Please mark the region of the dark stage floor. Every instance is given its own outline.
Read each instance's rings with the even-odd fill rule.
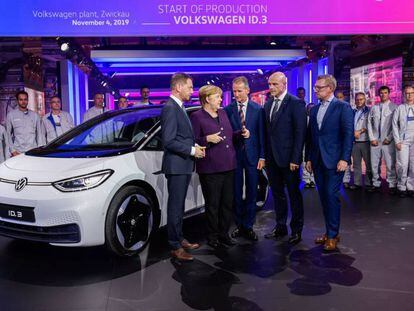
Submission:
[[[313,237],[323,232],[323,221],[316,190],[308,189],[304,192],[305,208],[304,242],[292,248],[283,242],[265,240],[262,235],[273,227],[272,203],[268,201],[267,208],[258,214],[256,228],[260,235],[259,241],[253,244],[241,239],[240,244],[226,251],[214,251],[205,245],[194,253],[197,260],[191,263],[179,264],[170,260],[167,249],[165,229],[159,232],[147,252],[138,258],[122,259],[109,256],[103,248],[69,249],[0,238],[0,310],[52,310],[56,311],[83,310],[117,310],[121,311],[138,310],[240,310],[352,310],[414,310],[414,199],[393,197],[386,194],[367,194],[361,191],[343,193],[344,206],[342,216],[340,253],[324,254],[321,249],[313,244]],[[190,240],[203,242],[203,215],[185,221],[185,230]]]

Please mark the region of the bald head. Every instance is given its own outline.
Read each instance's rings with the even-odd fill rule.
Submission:
[[[268,82],[270,94],[275,97],[279,97],[286,90],[287,80],[286,75],[282,72],[275,72],[269,77]]]

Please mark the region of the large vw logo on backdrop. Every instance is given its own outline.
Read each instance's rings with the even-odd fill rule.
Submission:
[[[25,177],[20,179],[16,182],[15,186],[15,190],[17,191],[20,191],[27,185],[28,181],[29,180]]]

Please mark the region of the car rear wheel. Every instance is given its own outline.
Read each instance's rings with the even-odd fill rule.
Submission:
[[[119,190],[112,200],[107,215],[105,227],[105,233],[106,245],[111,251],[120,256],[132,256],[141,252],[147,245],[154,230],[158,227],[159,221],[158,211],[151,197],[143,188],[133,185],[129,185]]]

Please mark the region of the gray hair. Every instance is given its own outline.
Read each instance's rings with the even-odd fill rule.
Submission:
[[[235,78],[234,78],[232,82],[232,84],[237,84],[242,83],[246,86],[245,87],[249,89],[249,83],[247,78],[243,76],[239,76]]]
[[[319,75],[317,78],[317,80],[325,80],[326,83],[331,87],[332,91],[335,91],[337,86],[337,82],[334,76],[332,75],[326,74],[324,75]]]

